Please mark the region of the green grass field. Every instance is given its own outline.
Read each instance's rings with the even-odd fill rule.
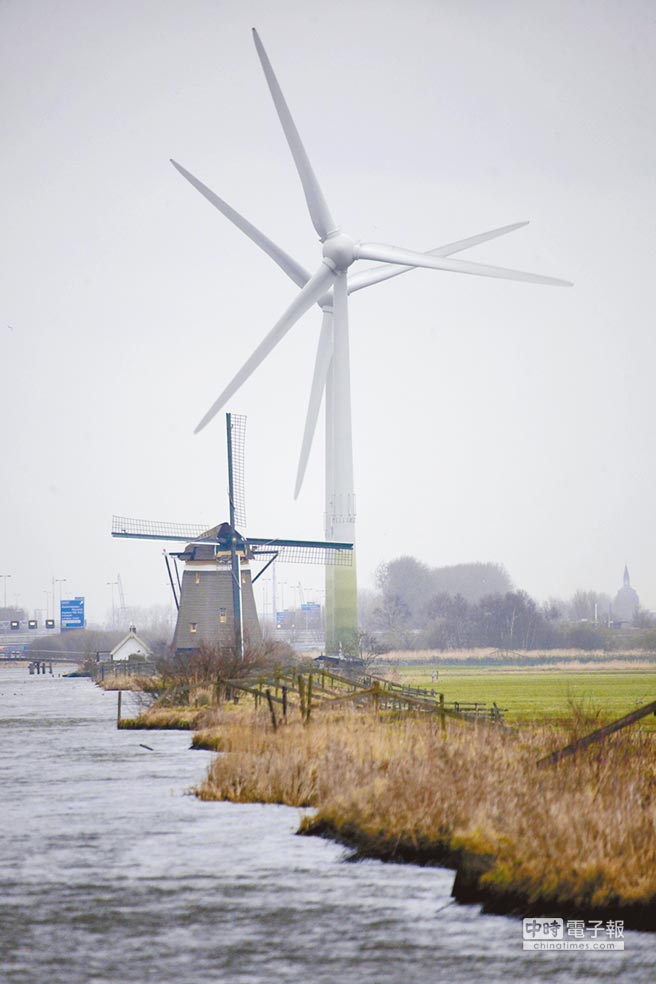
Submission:
[[[444,693],[446,701],[479,701],[491,706],[494,701],[501,708],[508,708],[504,718],[510,722],[542,721],[570,716],[573,704],[588,715],[600,711],[600,720],[606,721],[618,718],[656,699],[656,670],[605,671],[601,670],[500,669],[483,667],[467,669],[457,667],[449,668],[427,665],[423,666],[400,666],[397,671],[403,683]],[[656,718],[652,714],[639,723],[643,726],[656,731]],[[435,670],[440,670],[437,682],[431,679]]]

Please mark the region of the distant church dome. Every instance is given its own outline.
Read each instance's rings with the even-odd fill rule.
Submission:
[[[617,593],[612,607],[613,617],[615,621],[631,623],[635,616],[639,607],[639,597],[636,591],[631,586],[628,568],[625,566],[622,588]]]

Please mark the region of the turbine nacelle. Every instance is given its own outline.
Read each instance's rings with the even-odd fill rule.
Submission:
[[[324,241],[322,251],[323,259],[335,273],[342,272],[346,270],[358,257],[357,252],[357,245],[351,237],[340,231],[332,234]]]

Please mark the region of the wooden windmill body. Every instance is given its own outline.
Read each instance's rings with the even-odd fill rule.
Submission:
[[[217,544],[189,542],[184,551],[173,555],[184,564],[181,581],[178,613],[173,643],[176,654],[187,654],[196,651],[201,644],[218,645],[223,648],[233,646],[237,632],[233,591],[232,553],[230,545],[233,531],[227,522],[207,532],[204,537],[215,538]],[[239,560],[240,598],[241,634],[247,644],[255,644],[261,641],[262,636],[255,604],[252,578],[247,547],[243,539],[237,534],[239,544],[236,550]]]

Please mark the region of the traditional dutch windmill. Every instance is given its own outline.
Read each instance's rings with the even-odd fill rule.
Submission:
[[[198,650],[202,642],[233,648],[243,657],[245,641],[256,643],[261,637],[252,586],[274,561],[347,567],[353,562],[353,544],[345,542],[292,540],[268,537],[246,537],[237,527],[244,529],[246,523],[243,466],[245,434],[245,417],[228,413],[226,417],[228,467],[229,521],[208,529],[202,525],[175,524],[113,516],[112,536],[120,538],[154,540],[186,543],[185,550],[170,554],[184,563],[182,578],[175,583],[167,557],[167,567],[178,612],[173,644],[177,654],[189,654]],[[251,563],[259,561],[265,563],[256,575],[252,576]]]
[[[313,275],[182,166],[172,160],[173,165],[205,198],[270,257],[300,289],[294,300],[212,405],[195,430],[200,431],[227,402],[302,316],[316,304],[324,312],[294,494],[300,491],[321,405],[325,393],[325,427],[326,539],[355,542],[355,502],[352,447],[348,320],[348,294],[416,268],[422,268],[547,285],[572,286],[564,280],[451,258],[452,255],[528,224],[522,221],[420,253],[380,243],[358,241],[345,234],[333,218],[259,36],[253,31],[257,53],[302,185],[310,217],[322,245],[322,260]],[[341,643],[349,643],[357,629],[357,598],[355,563],[347,568],[326,568],[326,651],[335,651]],[[357,260],[379,261],[379,265],[356,273],[350,269]]]

